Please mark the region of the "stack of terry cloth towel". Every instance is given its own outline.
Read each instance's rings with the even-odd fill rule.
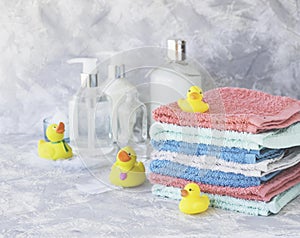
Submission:
[[[253,90],[227,87],[210,90],[204,94],[204,98],[211,108],[205,113],[193,113],[183,112],[178,106],[176,102],[166,105],[162,105],[153,111],[153,117],[155,121],[150,130],[151,141],[154,151],[151,157],[149,179],[152,184],[152,193],[159,196],[177,200],[181,199],[180,191],[187,183],[196,182],[200,187],[201,193],[209,195],[211,206],[255,215],[261,215],[265,216],[278,213],[285,205],[300,194],[300,101],[288,97],[276,96]]]

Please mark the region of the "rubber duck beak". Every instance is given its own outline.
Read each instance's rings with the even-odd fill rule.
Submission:
[[[60,134],[64,133],[65,129],[65,126],[63,122],[60,122],[56,130],[57,133]]]
[[[196,92],[194,92],[190,94],[190,98],[194,100],[195,100],[200,98],[200,94]]]
[[[182,197],[186,197],[188,195],[188,191],[184,189],[182,190],[181,191],[181,195]]]
[[[121,162],[127,162],[131,160],[131,157],[126,153],[128,152],[122,151],[120,152],[119,153],[118,157]]]

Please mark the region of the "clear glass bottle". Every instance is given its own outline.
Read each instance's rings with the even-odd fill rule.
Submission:
[[[121,148],[128,145],[133,146],[137,146],[140,144],[145,144],[147,140],[147,111],[146,107],[138,98],[138,93],[135,89],[126,93],[125,97],[120,103],[117,110],[117,143]]]
[[[126,92],[131,91],[131,92],[136,91],[136,88],[127,80],[125,72],[125,66],[126,65],[122,64],[120,65],[109,65],[108,72],[108,79],[110,80],[108,84],[105,89],[105,93],[111,97],[112,101],[112,106],[113,104],[112,113],[112,129],[114,141],[117,142],[117,109],[119,104],[122,99],[123,101],[125,94],[126,96]]]
[[[69,60],[68,63],[83,63],[83,72],[81,75],[81,87],[71,100],[69,104],[70,144],[81,156],[94,156],[108,153],[113,149],[113,145],[111,125],[111,100],[98,86],[98,77],[96,72],[92,72],[96,69],[96,59],[82,58]]]
[[[150,93],[151,103],[150,109],[151,111],[158,107],[158,106],[163,105],[170,103],[175,102],[180,98],[185,98],[187,90],[192,86],[196,85],[200,87],[205,91],[213,88],[212,82],[210,79],[206,78],[206,74],[204,74],[196,63],[186,59],[186,42],[183,40],[173,39],[167,41],[167,58],[166,63],[155,69],[151,72],[150,79]],[[153,123],[152,115],[148,115],[150,116],[149,120]]]

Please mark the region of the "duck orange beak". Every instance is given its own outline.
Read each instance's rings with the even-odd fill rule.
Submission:
[[[132,159],[130,157],[127,153],[128,152],[122,151],[120,153],[119,151],[118,157],[121,162],[127,162]]]
[[[182,190],[181,191],[181,195],[182,197],[186,197],[188,195],[188,191],[184,189]]]
[[[200,94],[196,92],[194,92],[190,94],[190,98],[194,100],[195,100],[200,98]]]
[[[64,133],[65,129],[65,126],[63,122],[60,122],[56,130],[56,132],[60,134]]]

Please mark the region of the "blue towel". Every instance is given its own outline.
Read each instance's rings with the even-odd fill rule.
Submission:
[[[151,140],[151,143],[154,148],[159,151],[168,151],[180,153],[190,155],[194,155],[198,156],[205,155],[214,156],[220,159],[227,161],[246,164],[251,164],[262,161],[266,159],[270,159],[275,158],[280,156],[284,153],[284,149],[269,149],[265,148],[260,150],[251,150],[243,149],[235,147],[223,147],[212,145],[205,144],[189,143],[180,141],[171,140],[159,141]]]
[[[200,169],[167,160],[153,160],[150,164],[150,170],[154,173],[185,179],[191,181],[208,184],[220,186],[238,187],[242,187],[259,186],[261,183],[269,180],[282,171],[277,171],[267,175],[263,177],[251,177],[240,174],[221,172],[223,171],[215,171],[204,169]]]

